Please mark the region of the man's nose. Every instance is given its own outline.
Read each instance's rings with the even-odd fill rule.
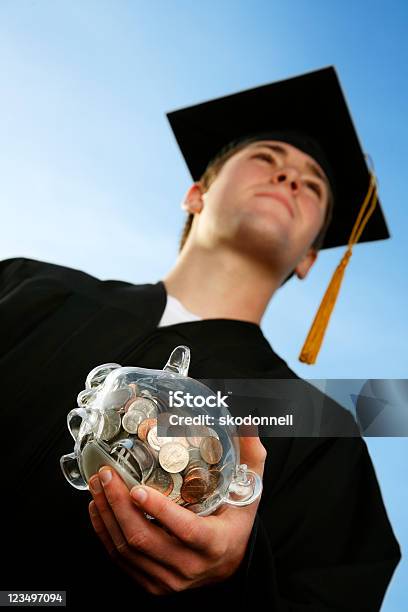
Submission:
[[[292,193],[297,194],[300,188],[300,180],[299,175],[296,169],[286,168],[288,169],[281,169],[274,172],[271,178],[271,182],[274,184],[284,183],[289,187]]]

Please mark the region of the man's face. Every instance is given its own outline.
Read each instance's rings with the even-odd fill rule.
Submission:
[[[225,243],[235,245],[238,250],[259,259],[267,266],[269,261],[291,270],[308,251],[323,225],[328,204],[328,181],[322,169],[315,160],[292,145],[278,141],[267,140],[251,143],[230,157],[225,163],[203,198],[204,205],[198,219],[197,236],[201,243],[211,247]]]

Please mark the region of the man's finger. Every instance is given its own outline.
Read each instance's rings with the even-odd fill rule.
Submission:
[[[116,520],[114,513],[107,500],[99,478],[95,475],[89,480],[90,490],[94,499],[95,506],[92,506],[95,516],[98,514],[99,518],[102,522],[113,544],[115,551],[122,553],[125,553],[128,545],[125,535]],[[107,552],[111,552],[109,548]]]
[[[141,553],[136,552],[128,548],[124,556],[122,551],[118,551],[104,523],[94,500],[89,503],[89,512],[92,524],[95,532],[108,553],[123,570],[148,591],[160,593],[165,588],[171,590],[175,588],[180,584],[183,577],[178,571],[172,571]],[[159,588],[152,588],[154,586]]]
[[[98,476],[103,484],[102,494],[94,497],[100,512],[110,533],[116,537],[116,531],[119,527],[130,547],[145,554],[169,567],[181,567],[186,551],[183,545],[192,531],[190,527],[190,522],[200,518],[190,511],[180,507],[160,493],[149,487],[141,487],[161,498],[175,510],[181,512],[171,513],[171,518],[166,519],[165,515],[161,510],[160,499],[158,507],[153,508],[151,502],[147,506],[141,505],[137,508],[125,484],[116,472],[110,468],[104,467],[99,471]],[[172,533],[177,536],[177,539],[144,517],[143,511],[152,516],[156,517]],[[181,518],[182,524],[179,525],[180,516],[183,512],[189,519],[189,523]],[[205,541],[198,532],[197,538],[203,546]],[[191,548],[200,548],[195,542]],[[106,481],[106,472],[109,472],[109,477]],[[184,538],[178,537],[178,533],[182,534]],[[113,513],[111,518],[109,512]]]
[[[107,529],[97,508],[95,501],[91,501],[88,507],[91,521],[93,527],[96,534],[101,541],[107,551],[109,555],[113,555],[116,549],[116,547]]]
[[[155,518],[176,537],[191,548],[202,551],[207,551],[209,542],[214,541],[216,528],[215,529],[214,517],[200,517],[193,512],[180,506],[158,491],[150,487],[142,486],[134,486],[131,491],[131,498],[135,504],[144,511]]]

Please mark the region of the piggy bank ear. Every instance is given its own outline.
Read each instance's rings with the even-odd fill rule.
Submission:
[[[80,392],[77,397],[77,405],[81,408],[85,408],[90,407],[97,395],[96,390],[86,389]]]
[[[188,346],[180,345],[175,348],[172,352],[166,364],[163,369],[164,371],[168,371],[179,374],[183,376],[187,376],[190,362],[190,350]]]
[[[97,412],[88,408],[79,407],[70,411],[67,416],[67,423],[68,429],[75,441],[77,440],[80,435],[82,437],[86,434],[90,433],[98,420],[98,416]]]
[[[86,382],[86,389],[94,389],[102,385],[109,373],[116,369],[121,367],[121,365],[116,363],[106,363],[98,366],[91,370],[87,377]]]

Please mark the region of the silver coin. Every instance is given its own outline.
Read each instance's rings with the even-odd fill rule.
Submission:
[[[181,502],[179,501],[181,500],[184,504],[184,500],[182,500],[181,495],[181,488],[183,483],[183,479],[181,475],[178,473],[172,473],[171,476],[173,480],[173,489],[169,497],[171,499],[177,503]]]
[[[167,410],[167,405],[157,394],[155,395],[146,389],[143,389],[140,394],[145,397],[146,397],[150,399],[155,403],[157,407],[162,409],[163,410]]]
[[[208,469],[209,465],[204,461],[198,448],[193,447],[189,449],[189,461],[186,467],[183,472],[183,476],[186,476],[191,469],[198,467],[202,468],[206,470]]]
[[[137,411],[129,411],[123,415],[122,422],[122,426],[126,432],[136,435],[139,424],[143,421],[145,417],[144,413]]]
[[[115,437],[119,433],[121,426],[121,418],[118,412],[114,410],[110,410],[103,413],[98,429],[98,436],[103,440],[108,441]]]
[[[143,411],[146,415],[147,418],[153,418],[157,417],[158,411],[157,407],[155,403],[152,399],[144,397],[137,397],[134,401],[129,407],[128,410],[133,410],[135,409]]]
[[[160,449],[163,445],[173,441],[173,437],[165,437],[157,435],[157,426],[153,426],[150,430],[147,435],[147,440],[149,445],[155,450],[160,451]]]
[[[161,466],[166,472],[173,473],[179,473],[186,467],[189,461],[189,454],[186,448],[179,444],[174,442],[170,442],[161,447],[159,453],[159,462]]]
[[[210,428],[208,428],[208,434],[209,436],[217,438],[219,441],[219,437],[217,433],[214,429]]]
[[[146,418],[155,418],[158,413],[157,407],[154,402],[147,398],[141,397],[137,397],[129,404],[128,402],[126,410],[127,412],[136,411],[143,412]]]
[[[140,392],[140,396],[144,398],[149,399],[154,405],[156,409],[156,414],[153,416],[156,417],[159,412],[161,407],[163,408],[161,405],[160,399],[158,397],[151,394],[149,390],[144,389]]]
[[[150,390],[149,390],[145,388],[140,390],[140,396],[150,398],[148,399],[153,399],[154,396],[153,395]]]
[[[189,449],[189,462],[200,460],[202,460],[202,457],[199,448],[195,448],[195,447]]]

